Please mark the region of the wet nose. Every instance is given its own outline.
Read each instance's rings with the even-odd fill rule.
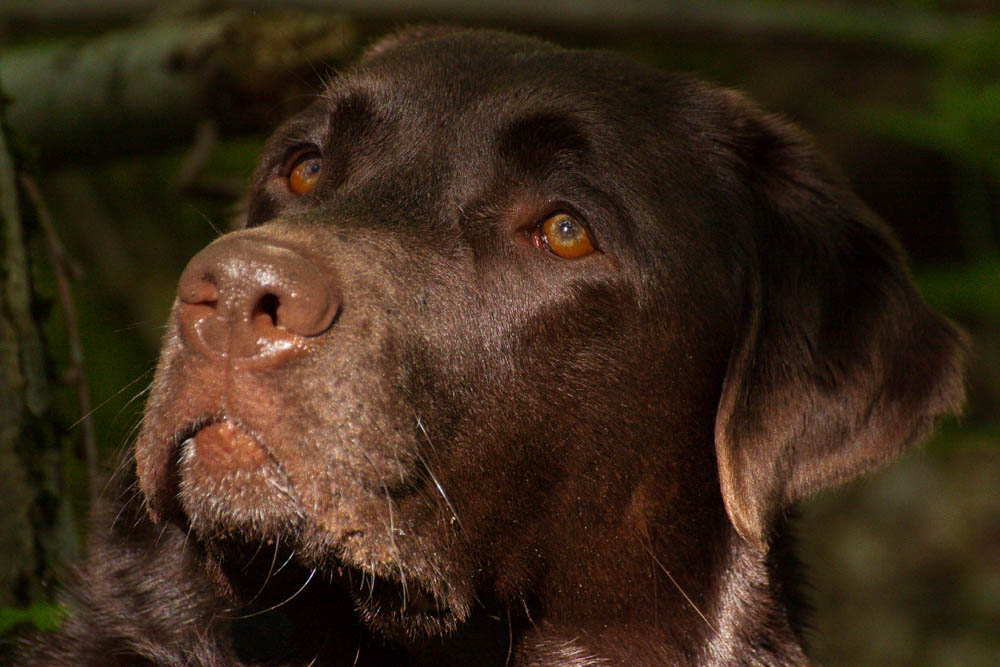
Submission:
[[[339,289],[335,282],[311,260],[293,249],[246,237],[234,236],[216,241],[193,257],[183,272],[178,287],[180,331],[186,343],[204,356],[264,366],[276,363],[306,348],[306,341],[327,331],[334,321],[341,305]]]

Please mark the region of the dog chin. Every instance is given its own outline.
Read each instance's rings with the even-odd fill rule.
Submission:
[[[416,639],[450,632],[469,614],[469,599],[453,590],[442,588],[436,577],[426,582],[406,567],[396,544],[366,530],[349,526],[344,520],[344,527],[320,526],[307,519],[281,467],[256,450],[257,445],[241,431],[226,434],[226,445],[209,444],[215,432],[227,432],[230,428],[211,425],[182,443],[179,456],[178,521],[189,533],[203,557],[205,568],[221,594],[240,606],[260,607],[260,603],[295,607],[297,598],[311,600],[323,588],[348,596],[360,620],[386,639]],[[237,453],[253,465],[237,466],[227,459]]]
[[[387,640],[417,640],[451,632],[469,615],[470,600],[451,590],[439,589],[434,581],[424,582],[413,572],[407,571],[400,561],[373,561],[368,555],[374,550],[362,531],[350,531],[336,547],[311,538],[322,535],[302,525],[268,528],[266,523],[253,525],[229,520],[225,523],[208,523],[203,512],[200,525],[191,524],[193,546],[200,555],[209,578],[223,597],[232,601],[241,613],[258,614],[277,609],[292,615],[306,613],[321,600],[323,604],[338,604],[346,608],[373,631]],[[297,535],[292,542],[288,535]]]

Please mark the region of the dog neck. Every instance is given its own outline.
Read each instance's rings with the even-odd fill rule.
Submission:
[[[743,540],[729,522],[720,499],[701,493],[701,511],[695,520],[677,524],[661,517],[644,517],[634,511],[636,493],[623,512],[629,520],[617,523],[621,532],[598,543],[605,553],[585,559],[571,552],[548,572],[540,597],[540,614],[526,628],[520,654],[524,664],[585,666],[601,664],[782,665],[808,665],[799,634],[801,608],[795,583],[797,568],[791,553],[791,539],[784,525],[766,554]],[[591,572],[579,565],[586,562],[611,563],[615,566]]]
[[[606,626],[582,626],[555,620],[538,622],[521,643],[516,664],[579,667],[613,664],[648,665],[809,665],[794,624],[793,613],[783,600],[783,584],[776,580],[770,557],[745,544],[735,534],[728,558],[730,568],[715,568],[714,589],[708,603],[699,604],[678,587],[659,596],[660,608],[647,609],[648,618],[669,618],[673,625],[665,628],[662,621],[656,623],[659,633],[639,623]]]

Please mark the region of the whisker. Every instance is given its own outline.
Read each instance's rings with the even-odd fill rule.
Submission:
[[[122,416],[126,410],[132,406],[137,400],[149,393],[152,387],[152,382],[150,382],[142,389],[137,392],[118,410],[112,423],[113,423]],[[136,378],[136,380],[149,375],[155,371],[155,368],[149,368]]]
[[[256,616],[267,613],[276,609],[289,603],[305,590],[317,572],[317,568],[312,567],[309,575],[301,587],[294,593],[286,599],[267,608],[245,615],[232,617],[234,620],[250,618]]]
[[[371,603],[374,598],[374,589],[376,581],[375,564],[369,564],[370,574],[369,572],[370,580],[368,600],[368,603]]]
[[[402,587],[403,607],[405,608],[407,603],[408,595],[407,583],[402,561],[401,553],[396,543],[395,534],[396,532],[393,508],[394,503],[390,492],[387,485],[382,481],[380,473],[374,463],[362,447],[359,447],[359,451],[372,469],[376,477],[379,484],[382,488],[386,497],[388,512],[388,536],[392,550],[396,557],[396,562],[400,577],[400,582]],[[373,572],[373,588],[374,586],[374,570]]]
[[[505,661],[505,666],[509,666],[511,660],[514,640],[510,608],[508,605],[507,610],[508,638],[509,638],[508,645],[508,649]]]
[[[187,549],[189,541],[192,541],[193,525],[198,519],[198,515],[194,514],[189,517],[189,522],[187,528],[185,532],[185,538],[181,549]]]
[[[128,389],[137,382],[144,378],[151,371],[147,370],[129,382],[78,419],[69,426],[67,430],[71,430],[90,417],[112,400]]]
[[[165,523],[160,525],[160,531],[155,540],[155,544],[159,544],[166,532],[168,525]]]
[[[203,211],[196,207],[195,206],[195,211],[218,237],[222,236],[225,232],[217,226],[207,214]]]
[[[531,625],[537,628],[534,621],[530,611],[526,600],[523,595],[519,595],[519,598],[525,613],[526,617]]]
[[[453,505],[444,490],[442,485],[434,474],[430,463],[419,450],[417,452],[438,492],[448,508],[452,515],[453,520],[458,523],[460,529],[464,532],[464,527]],[[434,445],[420,417],[416,415],[416,423],[433,451]]]
[[[280,548],[280,538],[275,540],[275,546],[268,572],[258,590],[244,606],[248,606],[257,600],[262,595],[275,571],[275,566]],[[291,554],[294,555],[294,550]]]
[[[663,564],[648,545],[640,540],[640,542],[654,562],[666,575],[673,585],[704,622],[713,632],[718,633],[718,629],[710,622],[706,616],[684,590],[675,579],[671,573]]]
[[[263,549],[264,543],[263,541],[258,541],[258,547],[254,552],[249,558],[246,563],[243,567],[241,571],[244,573],[246,573],[253,562],[262,549]]]
[[[279,574],[292,560],[295,554],[294,549],[283,564],[276,570],[274,572],[275,575]]]

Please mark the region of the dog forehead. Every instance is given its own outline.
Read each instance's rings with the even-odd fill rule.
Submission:
[[[615,52],[570,50],[537,39],[484,30],[455,30],[436,36],[410,40],[385,48],[373,47],[375,53],[342,72],[329,83],[325,97],[333,110],[342,100],[364,95],[380,108],[417,117],[433,118],[438,125],[451,119],[461,122],[473,119],[494,119],[501,123],[515,117],[553,109],[580,118],[594,118],[605,128],[626,117],[629,125],[642,121],[650,99],[669,93],[670,77]]]
[[[359,136],[344,129],[348,123],[371,135],[377,127],[385,130],[376,146],[383,159],[392,153],[395,165],[449,162],[460,171],[490,164],[503,157],[502,144],[509,138],[522,145],[540,144],[543,150],[557,151],[563,141],[577,148],[586,145],[594,162],[604,171],[629,170],[613,180],[624,184],[634,180],[636,169],[663,172],[680,163],[689,171],[691,157],[707,153],[688,145],[714,133],[691,130],[691,125],[703,122],[706,116],[697,112],[711,104],[707,91],[688,78],[663,73],[615,52],[568,50],[539,40],[489,31],[459,31],[442,36],[411,41],[381,50],[340,73],[329,84],[322,99],[332,142]]]
[[[405,41],[392,48],[377,50],[375,55],[362,58],[355,67],[355,71],[364,71],[392,80],[393,88],[425,90],[432,93],[447,89],[481,95],[492,87],[502,87],[511,82],[528,80],[550,69],[568,51],[559,46],[531,38],[511,35],[501,32],[477,30],[457,30],[448,32],[441,36]],[[571,69],[564,73],[571,78],[574,73]],[[590,57],[577,54],[585,59]]]

